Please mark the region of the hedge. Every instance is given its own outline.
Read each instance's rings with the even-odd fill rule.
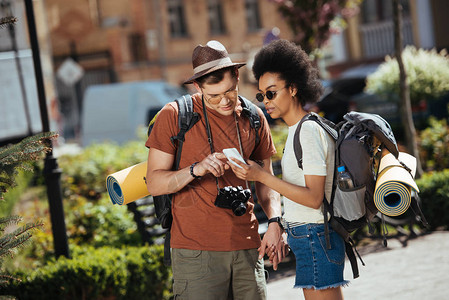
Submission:
[[[419,196],[420,195],[422,202],[422,210],[432,230],[439,228],[449,228],[449,184],[448,186],[449,178],[449,169],[444,170],[439,172],[432,172],[426,173],[419,179],[416,182],[420,190]]]
[[[156,245],[141,247],[124,247],[120,249],[109,247],[96,248],[91,247],[79,248],[73,252],[73,259],[62,257],[49,263],[45,266],[31,272],[20,271],[12,275],[22,281],[14,281],[0,291],[0,295],[12,295],[22,300],[31,299],[35,300],[44,299],[109,299],[146,299],[153,300],[169,299],[171,295],[171,270],[163,265],[163,246]]]

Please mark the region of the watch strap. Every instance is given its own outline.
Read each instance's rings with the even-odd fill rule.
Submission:
[[[274,223],[274,222],[278,223],[281,229],[284,229],[282,224],[281,221],[281,217],[272,217],[274,218],[270,218],[268,221],[268,226],[270,223]]]

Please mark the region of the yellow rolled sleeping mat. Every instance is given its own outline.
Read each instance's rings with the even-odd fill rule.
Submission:
[[[106,181],[106,187],[111,200],[113,204],[124,205],[149,195],[146,185],[146,180],[147,162],[145,161],[122,170],[107,176]]]
[[[416,171],[416,158],[404,152],[399,152],[398,160],[390,153],[384,155],[381,159],[379,167],[379,171],[374,192],[374,201],[375,205],[380,212],[388,216],[398,216],[406,212],[411,203],[412,189],[418,194],[419,190],[414,180],[414,178]]]

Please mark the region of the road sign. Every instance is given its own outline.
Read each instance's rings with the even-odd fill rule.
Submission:
[[[84,71],[82,67],[72,59],[71,58],[67,58],[57,70],[57,74],[58,78],[62,80],[66,85],[71,86],[72,86],[82,78],[84,74]]]

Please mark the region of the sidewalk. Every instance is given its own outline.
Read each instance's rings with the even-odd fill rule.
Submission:
[[[345,279],[351,280],[350,286],[343,288],[344,300],[373,299],[414,300],[432,300],[449,299],[447,288],[449,280],[449,231],[438,231],[408,241],[408,245],[404,248],[398,240],[388,239],[388,249],[361,255],[366,266],[359,265],[360,277],[354,280],[352,278],[352,272],[348,260],[345,266]],[[294,272],[292,267],[285,278],[268,280],[268,299],[287,299],[291,300],[298,299],[304,299],[301,289],[293,289],[294,281]]]

